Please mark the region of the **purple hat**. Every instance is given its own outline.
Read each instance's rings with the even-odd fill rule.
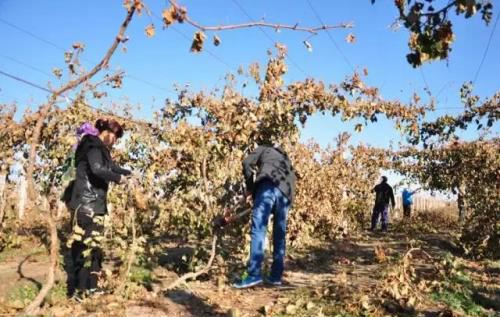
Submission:
[[[99,135],[99,133],[98,129],[94,127],[91,123],[87,122],[83,124],[77,129],[77,136],[79,139],[86,135],[90,135],[97,136]]]
[[[96,136],[100,135],[98,129],[94,127],[91,123],[87,122],[83,124],[76,130],[77,140],[76,144],[73,145],[73,149],[74,151],[77,147],[80,141],[85,135],[91,135]]]

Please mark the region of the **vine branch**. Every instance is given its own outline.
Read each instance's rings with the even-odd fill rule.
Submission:
[[[123,71],[119,71],[113,75],[109,76],[106,76],[105,78],[98,82],[94,84],[90,85],[90,89],[97,89],[97,87],[105,83],[112,82],[118,80],[124,76],[125,74],[125,72]]]
[[[203,31],[218,31],[240,29],[244,28],[259,27],[264,27],[276,29],[287,29],[297,31],[307,32],[315,35],[320,31],[332,29],[347,28],[352,28],[354,24],[350,22],[337,24],[338,25],[325,25],[318,27],[299,27],[298,24],[292,25],[273,23],[262,21],[249,22],[237,24],[227,25],[209,26],[205,26],[201,25],[187,17],[186,18],[186,22],[199,29]]]
[[[126,266],[122,274],[121,282],[118,288],[118,292],[121,293],[126,288],[128,277],[130,273],[132,266],[135,261],[136,257],[136,252],[137,244],[135,218],[136,218],[135,211],[135,207],[132,207],[130,214],[132,234],[132,240],[129,251],[127,257],[127,261]]]
[[[57,97],[68,91],[77,87],[90,79],[99,72],[102,68],[107,67],[112,56],[121,42],[123,41],[125,32],[133,16],[136,9],[134,4],[128,11],[126,16],[120,27],[118,34],[110,47],[101,61],[90,71],[75,79],[70,81],[58,89],[53,92],[49,99],[48,103],[42,106],[39,112],[36,124],[34,129],[30,147],[29,160],[27,171],[28,190],[30,195],[30,198],[33,199],[35,194],[35,190],[33,178],[34,167],[36,159],[36,149],[39,142],[41,132],[44,120],[50,111],[53,105],[55,104]]]
[[[422,13],[421,15],[424,16],[435,16],[440,14],[444,12],[447,12],[451,7],[455,6],[457,2],[455,1],[453,1],[441,9],[437,11],[433,12]]]
[[[48,228],[50,232],[50,262],[48,271],[47,280],[38,294],[35,298],[26,308],[24,313],[28,315],[34,315],[38,314],[40,308],[45,298],[48,294],[54,285],[55,281],[55,273],[57,268],[58,260],[59,240],[57,234],[57,218],[53,214],[52,210],[54,209],[53,206],[49,206],[49,203],[45,200],[43,204],[45,208],[45,211],[49,213],[47,220],[48,224]]]
[[[274,23],[270,23],[263,21],[257,21],[235,24],[221,25],[209,26],[205,26],[197,22],[192,19],[186,14],[184,17],[184,21],[196,28],[202,31],[218,31],[240,29],[245,28],[260,27],[264,27],[276,29],[286,29],[310,33],[314,35],[321,31],[332,29],[347,28],[351,28],[355,25],[352,22],[342,23],[335,25],[323,25],[319,27],[299,27],[298,23],[293,25],[285,24]],[[174,0],[168,0],[176,9],[182,9]]]
[[[218,238],[217,234],[213,234],[212,244],[211,255],[208,262],[207,263],[204,268],[196,272],[191,272],[184,275],[180,277],[165,288],[164,291],[172,290],[173,289],[184,283],[188,280],[190,279],[194,279],[201,275],[205,274],[209,272],[212,266],[214,259],[215,259],[216,251],[217,240]]]

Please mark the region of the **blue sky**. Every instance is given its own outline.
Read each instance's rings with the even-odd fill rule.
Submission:
[[[360,70],[367,68],[369,72],[367,83],[379,87],[384,98],[408,101],[415,92],[424,95],[425,81],[438,101],[437,111],[428,117],[460,111],[459,89],[463,82],[473,79],[483,54],[494,23],[487,27],[478,16],[468,20],[453,15],[456,38],[449,61],[434,62],[416,70],[406,62],[408,32],[403,28],[394,33],[389,27],[395,20],[397,13],[392,1],[378,0],[374,6],[367,0],[349,1],[310,0],[323,21],[328,24],[352,21],[356,26],[351,30],[332,30],[331,34],[342,54],[324,32],[308,40],[313,44],[313,52],[309,53],[301,42],[309,36],[304,33],[284,31],[278,33],[266,28],[267,33],[272,39],[287,44],[291,60],[286,80],[291,81],[312,77],[327,82],[338,82],[353,72],[350,65]],[[189,83],[193,89],[211,89],[222,85],[225,74],[256,61],[265,66],[268,49],[273,46],[271,40],[257,28],[242,30],[218,32],[223,44],[216,48],[208,40],[206,46],[212,54],[206,51],[200,54],[189,54],[190,40],[195,30],[190,25],[176,25],[174,29],[161,30],[161,22],[144,14],[134,18],[128,32],[127,52],[118,51],[112,59],[111,67],[125,70],[132,77],[126,77],[123,88],[112,93],[105,103],[126,101],[143,104],[143,109],[139,116],[146,118],[162,106],[165,98],[174,96],[172,85]],[[50,80],[54,87],[59,84],[54,76],[50,76],[52,67],[64,67],[62,48],[68,48],[76,41],[85,43],[84,65],[88,67],[100,59],[111,43],[125,14],[121,0],[107,1],[90,0],[78,1],[0,0],[0,37],[3,43],[0,52],[0,70],[45,86]],[[191,17],[204,25],[245,22],[249,20],[247,13],[254,19],[264,18],[268,21],[316,27],[321,24],[305,0],[220,0],[204,1],[187,0],[179,2],[186,6]],[[329,116],[316,115],[310,119],[302,134],[302,139],[314,138],[324,146],[332,141],[339,132],[345,130],[353,133],[352,143],[362,142],[378,146],[385,146],[403,139],[388,121],[383,120],[366,128],[360,133],[354,133],[354,123],[347,124]],[[498,81],[500,70],[500,30],[496,30],[489,50],[475,86],[475,92],[483,97],[491,96],[499,88]],[[45,93],[0,75],[0,103],[16,102],[20,109],[36,107],[47,98]],[[154,13],[159,17],[166,1],[144,1]],[[157,35],[150,40],[144,35],[144,27],[152,22],[156,25]],[[345,36],[352,31],[358,40],[353,44],[346,43]],[[19,28],[29,31],[39,39],[22,32]],[[474,131],[469,131],[463,136],[474,137]]]

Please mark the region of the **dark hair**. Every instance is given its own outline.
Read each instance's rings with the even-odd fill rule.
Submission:
[[[382,176],[382,182],[385,183],[389,180],[388,179],[386,176]]]
[[[116,120],[112,119],[98,119],[95,124],[95,126],[99,131],[99,133],[102,133],[103,131],[107,131],[111,132],[115,134],[117,138],[121,138],[123,135],[123,129],[122,127]]]

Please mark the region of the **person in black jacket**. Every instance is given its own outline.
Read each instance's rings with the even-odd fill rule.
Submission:
[[[375,204],[373,210],[371,222],[371,231],[375,230],[378,222],[379,217],[381,217],[382,227],[382,231],[387,231],[388,227],[388,213],[389,203],[391,203],[394,210],[395,204],[395,200],[393,190],[391,186],[387,184],[387,180],[388,180],[386,176],[382,176],[380,183],[373,188],[373,190],[376,194],[375,200]]]
[[[107,193],[110,182],[123,183],[125,179],[131,172],[116,165],[111,158],[110,149],[123,134],[123,130],[119,123],[114,120],[108,120],[98,119],[95,126],[99,131],[99,136],[89,135],[84,136],[76,149],[75,156],[76,177],[72,191],[69,206],[73,211],[73,223],[82,229],[81,238],[72,242],[71,248],[74,270],[74,280],[76,288],[75,297],[79,298],[91,294],[97,290],[98,278],[102,265],[103,253],[96,242],[96,237],[102,234],[103,228],[103,216],[107,214]]]
[[[266,281],[273,285],[280,285],[283,276],[286,240],[287,213],[294,199],[296,178],[292,165],[286,153],[280,147],[260,146],[243,161],[243,171],[247,188],[247,195],[253,195],[254,204],[252,212],[250,257],[248,262],[247,277],[232,286],[236,288],[247,288],[263,282],[261,272],[264,255],[264,243],[268,221],[271,214],[273,214],[273,262],[270,275]]]

